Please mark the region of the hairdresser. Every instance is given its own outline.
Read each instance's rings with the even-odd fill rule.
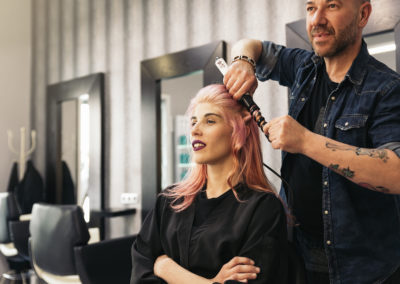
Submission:
[[[374,283],[400,283],[400,195],[400,164],[400,76],[368,54],[366,43],[362,38],[362,30],[366,25],[373,8],[368,0],[311,0],[306,2],[305,8],[307,12],[306,29],[314,52],[287,48],[267,41],[241,40],[232,47],[233,62],[224,78],[224,82],[231,95],[237,100],[246,92],[253,93],[257,86],[257,81],[276,80],[282,85],[290,88],[290,100],[289,115],[272,119],[263,129],[268,136],[272,147],[283,151],[281,174],[291,187],[285,189],[293,191],[293,213],[298,224],[294,233],[296,247],[305,262],[308,283],[322,284],[333,283],[369,284]],[[280,194],[285,198],[283,189]]]

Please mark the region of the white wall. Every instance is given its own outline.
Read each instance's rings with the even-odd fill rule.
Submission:
[[[30,118],[31,58],[31,1],[27,0],[1,0],[0,3],[0,192],[6,191],[9,176],[13,160],[18,157],[11,153],[7,145],[7,129],[12,130],[14,134],[14,146],[19,152],[20,134],[20,127],[30,128]]]

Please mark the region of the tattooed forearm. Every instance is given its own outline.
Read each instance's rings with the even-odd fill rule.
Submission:
[[[375,187],[367,183],[361,183],[357,184],[368,189],[379,192],[386,193],[390,193],[390,190],[386,188],[381,186],[377,186]]]
[[[341,167],[337,164],[330,164],[329,167],[330,169],[343,176],[349,179],[353,178],[355,173],[348,167],[346,168],[339,168]],[[358,183],[358,185],[374,191],[385,193],[390,193],[390,190],[382,186],[374,186],[370,184],[366,183]]]
[[[344,176],[345,177],[350,179],[354,177],[354,171],[350,170],[350,168],[349,167],[345,168],[339,168],[341,167],[337,164],[330,164],[329,167],[332,171],[333,170],[338,173]]]
[[[389,158],[388,155],[387,151],[384,149],[370,149],[353,147],[349,146],[345,146],[337,145],[333,143],[329,142],[326,143],[326,148],[330,149],[333,151],[339,150],[344,151],[350,151],[354,152],[357,156],[365,155],[370,157],[372,158],[376,158],[380,159],[384,162],[386,163]]]
[[[370,149],[360,148],[356,148],[355,152],[357,156],[358,155],[366,155],[373,158],[378,158],[382,160],[382,161],[386,163],[389,158],[388,155],[387,151],[384,149]]]

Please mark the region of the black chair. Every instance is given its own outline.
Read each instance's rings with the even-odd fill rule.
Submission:
[[[30,221],[28,220],[24,220],[22,221],[11,221],[9,222],[9,226],[10,238],[16,249],[21,257],[25,259],[26,261],[30,262],[30,260],[28,248],[28,243],[30,235],[29,230]]]
[[[94,284],[111,284],[109,283],[129,284],[131,271],[131,264],[130,249],[136,236],[131,236],[103,241],[95,243],[88,244],[89,238],[89,234],[87,226],[83,217],[83,212],[80,206],[74,205],[62,205],[34,204],[30,226],[30,231],[31,237],[29,243],[32,262],[34,268],[38,276],[49,284],[73,283]]]
[[[17,208],[15,199],[12,193],[5,192],[7,193],[0,193],[0,250],[3,256],[4,255],[11,270],[2,274],[0,283],[29,283],[29,279],[32,274],[29,258],[26,251],[29,235],[26,234],[26,229],[29,224],[29,221],[19,221],[19,212]]]

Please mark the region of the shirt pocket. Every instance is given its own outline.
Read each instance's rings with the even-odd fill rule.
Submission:
[[[368,117],[367,115],[357,114],[350,115],[344,115],[339,118],[335,123],[335,127],[336,131],[335,140],[351,145],[362,147],[365,147],[367,142],[367,131],[366,124]]]

